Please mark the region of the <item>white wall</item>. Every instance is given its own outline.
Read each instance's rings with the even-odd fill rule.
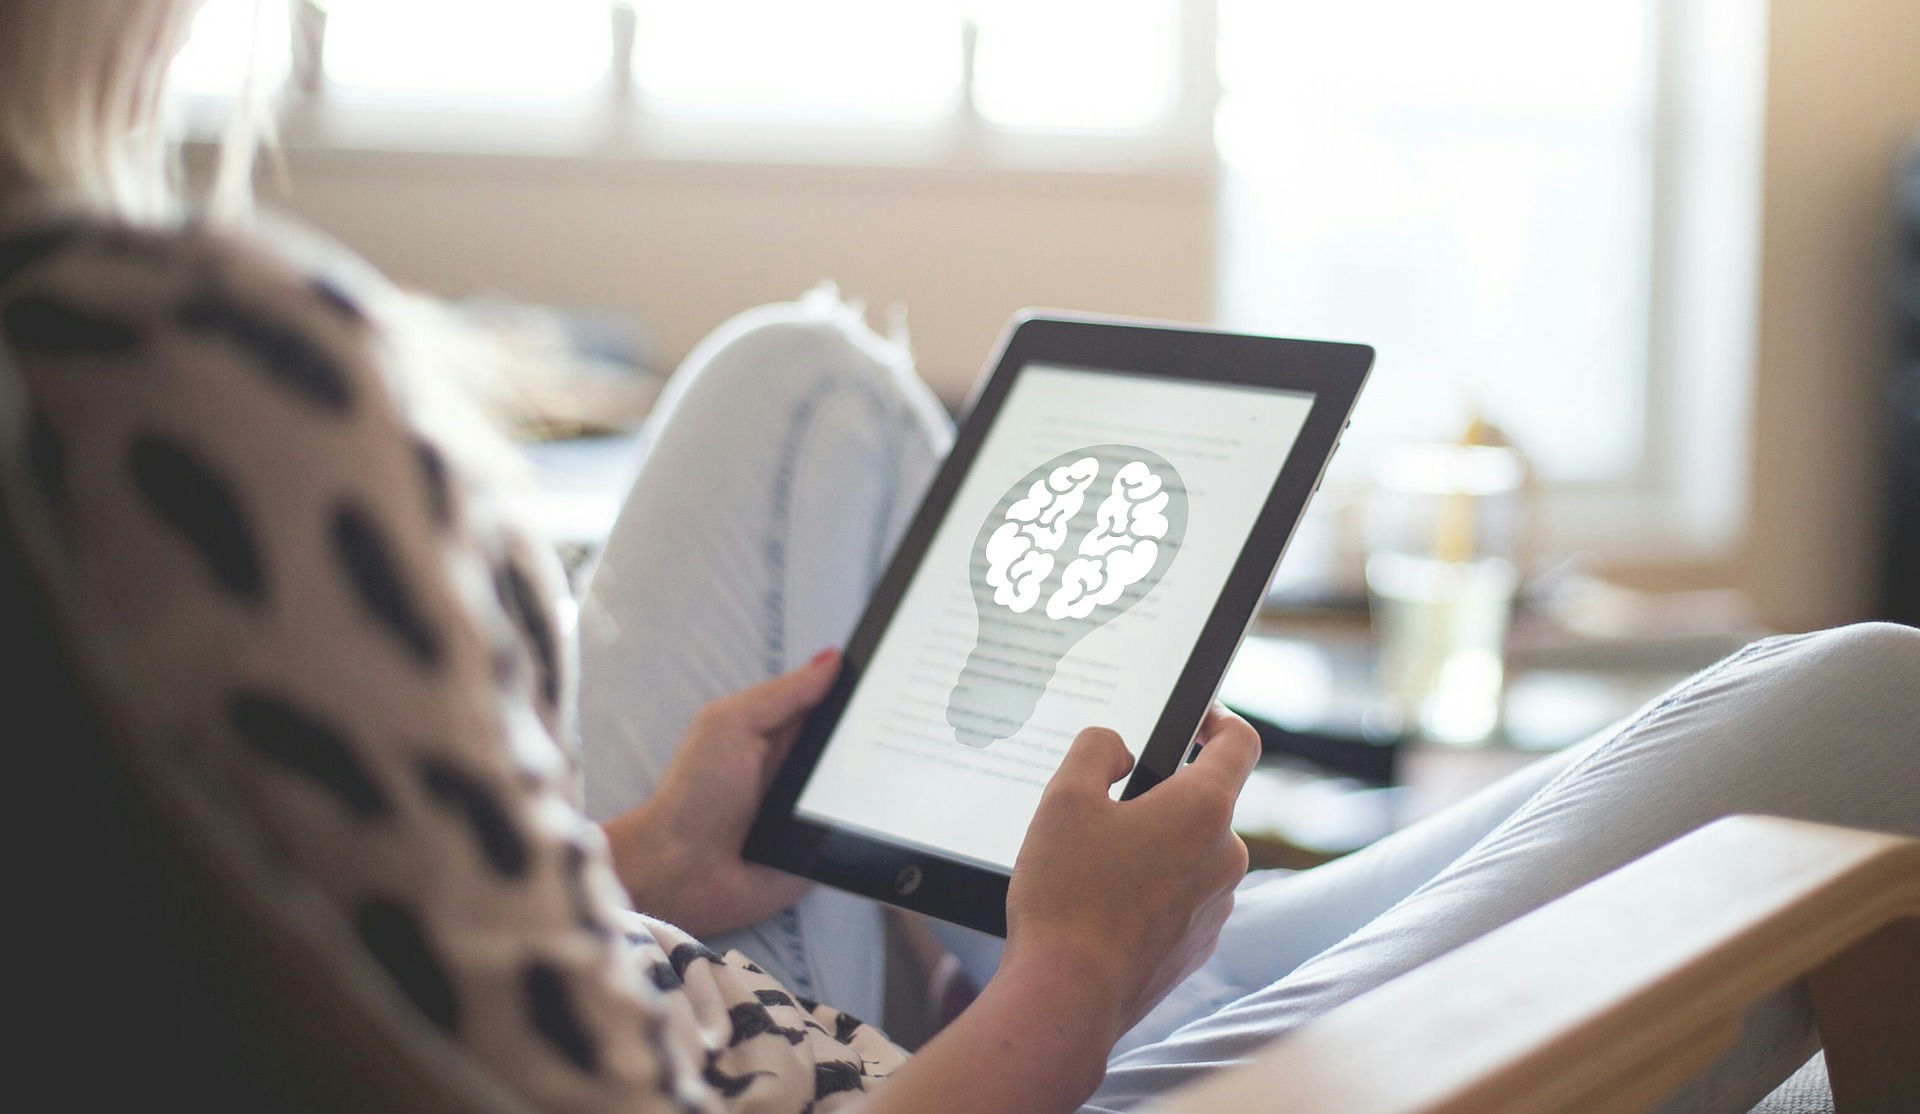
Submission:
[[[904,304],[922,372],[948,399],[959,399],[976,376],[1002,324],[1017,309],[1033,304],[1204,322],[1212,305],[1214,184],[1208,175],[1169,173],[1060,173],[940,168],[793,166],[293,149],[288,155],[292,186],[281,205],[346,241],[403,283],[452,296],[496,289],[528,300],[625,311],[650,324],[673,360],[729,315],[757,303],[790,298],[824,278],[836,279],[849,297],[865,298],[879,327],[892,303]]]
[[[1893,255],[1893,174],[1902,144],[1920,134],[1920,3],[1915,0],[1772,0],[1758,347],[1755,374],[1750,524],[1731,578],[1757,598],[1767,619],[1786,630],[1817,627],[1869,616],[1875,605],[1884,515],[1884,393],[1894,349],[1889,277]]]

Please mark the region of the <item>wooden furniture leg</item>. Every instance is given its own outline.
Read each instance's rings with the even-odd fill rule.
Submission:
[[[1811,973],[1808,980],[1824,1048],[1837,1114],[1898,1114],[1920,1110],[1920,919],[1907,919],[1888,925]]]

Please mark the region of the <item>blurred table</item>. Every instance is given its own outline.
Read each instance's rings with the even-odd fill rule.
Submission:
[[[1352,850],[1470,796],[1514,771],[1615,724],[1682,679],[1744,644],[1744,632],[1639,641],[1583,639],[1559,633],[1546,619],[1525,613],[1517,616],[1509,643],[1501,725],[1485,743],[1469,747],[1434,744],[1389,722],[1373,688],[1369,625],[1364,611],[1263,613],[1238,653],[1222,687],[1221,698],[1261,726],[1267,753],[1242,799],[1235,823],[1254,853],[1256,866],[1305,867]]]

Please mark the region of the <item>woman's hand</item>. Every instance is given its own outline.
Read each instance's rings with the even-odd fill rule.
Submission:
[[[1008,945],[1001,969],[1017,971],[1030,962],[1067,968],[1088,985],[1106,990],[1114,1041],[1210,956],[1248,863],[1247,848],[1230,827],[1235,802],[1260,753],[1258,736],[1244,720],[1215,705],[1200,729],[1201,750],[1195,760],[1134,800],[1115,802],[1109,788],[1131,771],[1134,761],[1116,733],[1098,727],[1081,732],[1045,791],[1014,868],[1008,902]]]
[[[808,713],[825,695],[839,669],[839,653],[824,649],[803,667],[708,704],[698,713],[653,795],[646,802],[603,825],[612,848],[615,869],[637,908],[697,936],[712,935],[765,919],[796,902],[811,887],[808,881],[741,859],[741,850],[758,806]]]
[[[1202,724],[1200,757],[1136,799],[1115,803],[1108,788],[1132,769],[1130,756],[1114,732],[1092,728],[1080,734],[1045,791],[1015,866],[1008,902],[1009,938],[998,971],[977,1000],[869,1097],[864,1114],[938,1114],[980,1110],[1064,1114],[1082,1105],[1099,1084],[1113,1043],[1211,952],[1247,863],[1246,847],[1230,829],[1233,804],[1260,751],[1257,735],[1245,721],[1216,707]]]

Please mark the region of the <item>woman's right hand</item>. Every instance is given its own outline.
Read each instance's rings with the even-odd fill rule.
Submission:
[[[1258,736],[1246,721],[1216,705],[1202,722],[1200,755],[1167,779],[1133,800],[1115,802],[1109,795],[1111,785],[1129,774],[1134,762],[1117,733],[1098,727],[1081,732],[1046,788],[1015,865],[1008,900],[1008,937],[1002,972],[1037,964],[1068,969],[1091,990],[1106,990],[1115,1041],[1210,955],[1247,867],[1247,848],[1230,827],[1234,804],[1261,751]]]
[[[1202,723],[1200,756],[1133,801],[1114,802],[1109,787],[1131,770],[1132,760],[1116,733],[1096,727],[1080,733],[1047,787],[1015,864],[1008,901],[1008,940],[997,973],[972,1005],[868,1098],[864,1114],[935,1114],[984,1110],[1063,1114],[1083,1104],[1103,1078],[1107,1056],[1116,1040],[1210,954],[1246,868],[1248,851],[1229,825],[1235,800],[1259,754],[1258,736],[1245,721],[1216,706]]]

